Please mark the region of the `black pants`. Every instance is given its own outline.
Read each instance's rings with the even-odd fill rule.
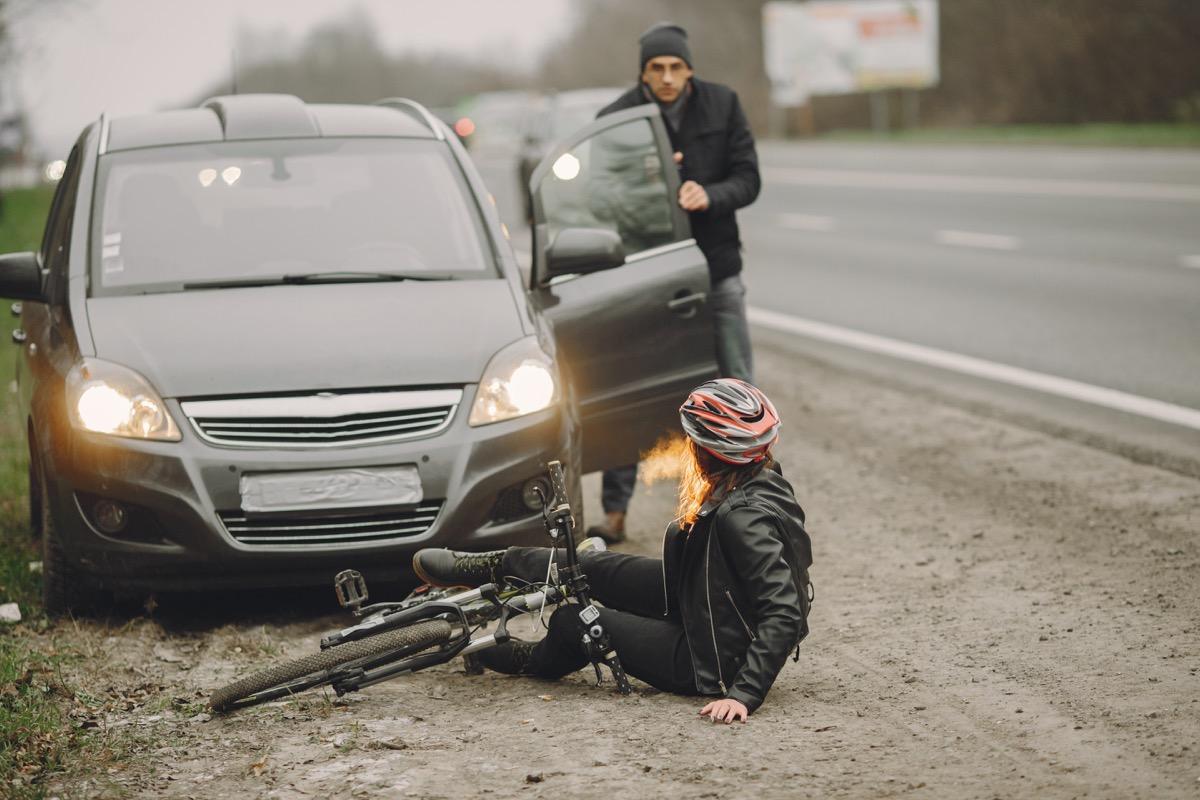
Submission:
[[[604,513],[617,512],[626,512],[636,484],[638,465],[634,464],[606,470],[602,473],[602,488],[601,503]]]
[[[600,619],[614,646],[626,673],[664,691],[682,694],[696,694],[694,671],[684,629],[678,618],[665,618],[661,560],[615,552],[601,551],[581,554],[580,564],[587,577],[592,598],[605,606],[600,609]],[[538,677],[557,679],[590,664],[581,641],[585,627],[578,617],[580,606],[572,603],[561,605],[550,617],[547,635],[533,650],[530,671]],[[512,547],[506,551],[501,568],[502,573],[530,581],[545,580],[551,548]],[[561,549],[553,551],[561,568],[566,565],[565,553]],[[672,611],[679,606],[672,600]]]

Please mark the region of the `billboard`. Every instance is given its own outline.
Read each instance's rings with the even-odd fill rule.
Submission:
[[[772,85],[772,99],[778,106],[804,105],[810,96],[847,94],[889,88],[923,88],[936,85],[939,77],[938,52],[938,0],[810,0],[806,2],[768,2],[763,10],[765,68]]]

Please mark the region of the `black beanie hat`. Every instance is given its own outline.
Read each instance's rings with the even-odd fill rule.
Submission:
[[[677,56],[687,63],[689,68],[693,67],[691,56],[687,40],[687,33],[685,29],[677,24],[666,22],[656,24],[648,29],[640,36],[639,41],[641,46],[639,72],[643,71],[647,62],[653,58],[661,56]]]

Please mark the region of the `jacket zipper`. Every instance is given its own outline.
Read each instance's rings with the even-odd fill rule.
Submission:
[[[678,521],[674,520],[668,523],[664,530],[662,548],[661,568],[662,572],[662,581],[664,601],[664,618],[669,616],[669,598],[665,566],[667,547],[667,537],[671,525]]]
[[[747,624],[745,619],[738,608],[729,590],[725,590],[725,594],[751,640],[753,641],[757,639],[757,637]]]
[[[710,527],[706,541],[705,570],[706,598],[709,616],[710,628],[714,650],[714,658],[716,663],[718,675],[718,684],[723,695],[728,693],[723,680],[723,674],[721,669],[719,651],[717,644],[711,601],[711,586],[709,582],[709,569],[711,542],[713,532]]]

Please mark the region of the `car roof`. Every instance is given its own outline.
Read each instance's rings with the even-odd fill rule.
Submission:
[[[394,137],[436,139],[445,138],[438,124],[420,104],[401,98],[394,98],[371,105],[332,104],[306,104],[296,96],[277,94],[247,94],[216,97],[206,101],[199,108],[165,111],[117,118],[107,121],[101,144],[101,153],[151,147],[255,139],[340,137]]]

